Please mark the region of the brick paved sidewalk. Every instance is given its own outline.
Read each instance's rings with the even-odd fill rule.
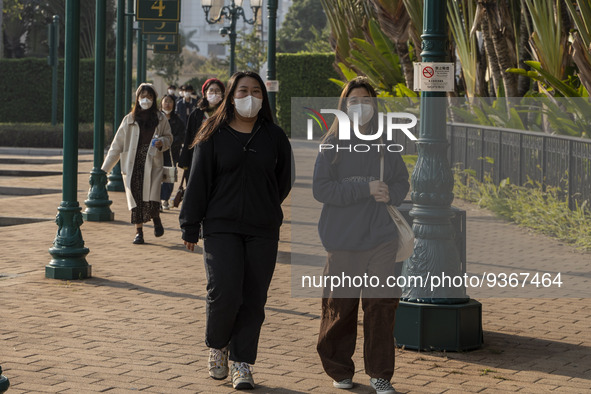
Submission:
[[[24,156],[18,151],[12,156],[3,151],[0,155],[0,200],[3,218],[33,218],[45,220],[34,223],[0,227],[2,254],[0,258],[0,364],[11,383],[8,393],[68,392],[75,393],[109,392],[128,393],[139,391],[158,393],[221,393],[233,391],[229,380],[213,381],[206,372],[207,350],[203,342],[205,279],[201,252],[189,253],[181,247],[176,208],[163,213],[165,236],[155,240],[150,224],[145,231],[147,245],[131,245],[134,234],[123,193],[110,193],[116,218],[113,222],[85,222],[80,229],[90,252],[86,259],[92,266],[92,278],[82,281],[58,281],[44,278],[44,268],[51,258],[48,252],[57,230],[54,220],[61,197],[61,175],[26,177],[6,176],[7,170],[61,171],[61,157],[55,156]],[[398,349],[394,386],[403,393],[473,392],[589,392],[591,388],[591,299],[511,299],[489,298],[478,300],[483,303],[484,348],[463,353],[420,352]],[[287,224],[283,228],[277,267],[271,287],[254,375],[259,393],[343,393],[331,387],[331,380],[324,375],[315,351],[320,309],[319,299],[291,298],[289,205],[285,207]],[[591,255],[578,253],[568,246],[496,219],[487,212],[468,204],[455,202],[468,212],[468,261],[499,265],[509,260],[538,263],[545,267],[577,269],[588,280]],[[88,173],[92,167],[92,155],[81,155],[79,167],[78,199],[83,209],[88,189]],[[372,393],[364,372],[360,337],[355,357],[357,368],[355,393]],[[304,163],[298,160],[298,174],[306,178],[310,163],[307,157]],[[305,144],[293,143],[299,158],[306,149]],[[21,195],[6,195],[17,187]],[[24,193],[47,193],[23,196]]]

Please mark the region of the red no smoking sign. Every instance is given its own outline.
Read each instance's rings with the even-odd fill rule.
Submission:
[[[432,67],[427,66],[427,67],[424,68],[422,74],[423,72],[423,76],[427,78],[431,78],[434,74],[434,71]]]

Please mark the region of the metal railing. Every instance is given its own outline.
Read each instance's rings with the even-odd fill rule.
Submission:
[[[580,205],[585,201],[591,201],[591,140],[573,137],[552,135],[543,133],[459,123],[447,123],[447,136],[449,143],[448,158],[451,165],[475,171],[477,179],[482,182],[488,174],[497,185],[502,180],[508,178],[512,184],[522,186],[529,182],[539,183],[542,187],[551,186],[560,188],[571,209],[576,203]],[[396,142],[404,146],[404,154],[416,154],[416,144],[403,136],[396,136]]]

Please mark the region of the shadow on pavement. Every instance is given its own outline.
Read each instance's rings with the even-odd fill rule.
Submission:
[[[589,379],[591,368],[588,364],[588,356],[591,352],[591,348],[583,345],[567,343],[519,335],[488,331],[484,331],[484,346],[480,349],[468,352],[423,352],[423,354],[478,364],[491,368],[497,368],[520,371],[537,371],[554,375],[568,376],[572,378]],[[413,352],[413,350],[405,350],[405,352]]]
[[[145,293],[167,296],[168,297],[184,298],[201,300],[205,300],[205,297],[198,296],[193,294],[175,292],[158,290],[124,281],[119,281],[97,277],[91,277],[93,278],[86,279],[84,283],[88,285],[97,286],[105,286],[117,288],[121,288],[129,290],[136,290]]]

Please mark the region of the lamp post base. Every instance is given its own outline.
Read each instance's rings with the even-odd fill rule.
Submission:
[[[108,176],[108,182],[106,186],[107,191],[125,191],[123,180],[120,167],[120,162],[118,162]]]
[[[473,350],[481,347],[483,343],[482,316],[482,304],[475,300],[470,299],[467,303],[459,304],[430,304],[401,301],[396,312],[396,322],[394,332],[397,346],[415,350],[456,351],[462,351]]]
[[[91,265],[88,264],[85,258],[89,251],[87,248],[83,248],[68,250],[66,253],[55,250],[55,248],[50,248],[50,252],[54,257],[51,261],[45,268],[45,277],[51,279],[58,279],[71,280],[86,279],[91,277]]]
[[[96,206],[92,206],[92,202],[86,199],[85,203],[87,206],[86,210],[82,214],[82,216],[85,221],[94,221],[98,222],[109,221],[114,221],[114,213],[108,208],[112,201],[108,201],[108,205],[103,202],[98,202]]]
[[[112,203],[108,198],[108,194],[106,189],[107,179],[106,173],[99,168],[96,167],[92,169],[89,182],[91,186],[89,191],[88,198],[85,202],[86,208],[82,215],[83,219],[86,221],[114,221],[114,214],[109,208]]]
[[[3,375],[1,375],[2,371],[1,365],[0,367],[0,394],[6,392],[10,386],[10,383],[8,379]]]
[[[113,176],[109,176],[109,181],[107,185],[106,184],[106,189],[109,191],[118,191],[120,192],[125,191],[123,181],[120,175],[119,177]]]

